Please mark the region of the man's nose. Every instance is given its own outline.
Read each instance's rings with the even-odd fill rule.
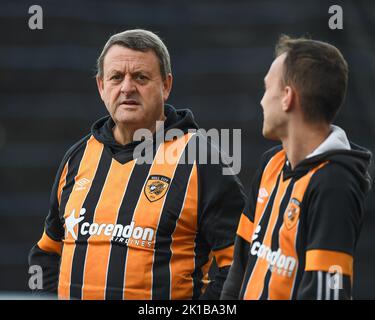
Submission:
[[[262,109],[264,109],[264,105],[265,93],[264,93],[262,97],[260,103],[260,107],[261,105]]]
[[[133,80],[130,75],[126,75],[123,80],[121,86],[121,92],[126,95],[130,95],[132,93],[136,90],[135,84]]]

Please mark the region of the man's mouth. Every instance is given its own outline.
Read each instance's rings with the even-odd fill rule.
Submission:
[[[122,101],[119,105],[128,106],[135,106],[139,105],[139,102],[135,100],[131,99],[126,100]]]

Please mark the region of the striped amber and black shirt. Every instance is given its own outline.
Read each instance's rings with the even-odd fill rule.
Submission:
[[[280,300],[291,299],[350,299],[353,276],[353,258],[363,216],[365,196],[368,190],[367,169],[370,157],[370,152],[352,144],[351,150],[340,150],[330,151],[304,160],[292,170],[287,160],[285,151],[279,146],[265,153],[261,162],[261,167],[253,181],[247,206],[241,217],[238,228],[233,263],[223,289],[222,299],[276,299]]]
[[[110,135],[111,119],[105,119],[93,126],[93,132],[70,149],[62,162],[52,191],[50,211],[47,217],[43,236],[30,253],[30,263],[43,265],[46,275],[46,290],[53,290],[57,285],[58,297],[62,299],[198,299],[205,293],[212,298],[218,298],[220,294],[208,279],[208,272],[214,258],[218,267],[217,284],[224,281],[232,260],[236,228],[245,204],[245,199],[240,182],[235,176],[223,175],[221,165],[199,164],[199,160],[188,156],[189,144],[196,143],[199,134],[187,133],[180,137],[154,146],[152,163],[142,163],[133,148],[121,149],[116,153],[103,136]],[[177,111],[168,109],[176,117]]]

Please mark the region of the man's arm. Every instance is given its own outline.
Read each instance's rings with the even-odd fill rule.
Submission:
[[[257,200],[262,173],[263,165],[257,171],[253,178],[245,209],[240,219],[239,225],[238,225],[234,251],[233,262],[230,268],[228,276],[225,282],[221,296],[221,299],[226,300],[239,299],[248,260],[248,254],[250,249],[254,227],[254,218]]]
[[[36,245],[30,250],[28,260],[29,266],[36,265],[41,267],[43,271],[43,290],[35,290],[35,293],[56,293],[57,291],[60,263],[63,246],[64,232],[64,213],[60,211],[60,205],[63,194],[64,187],[69,179],[69,172],[73,170],[69,167],[70,160],[76,152],[85,146],[87,141],[92,136],[89,134],[73,145],[66,153],[58,169],[53,186],[51,191],[49,205],[49,212],[45,221],[44,231],[42,237]]]
[[[53,186],[51,191],[49,205],[49,212],[45,221],[44,231],[42,237],[37,244],[33,246],[29,253],[28,262],[30,266],[36,265],[41,267],[43,272],[43,290],[35,290],[34,293],[57,293],[57,289],[59,273],[60,261],[62,252],[64,235],[64,224],[63,213],[60,213],[60,202],[69,172],[69,160],[80,147],[84,146],[90,135],[88,135],[79,141],[70,148],[65,155],[58,169]]]
[[[43,287],[41,290],[35,289],[33,293],[51,293],[56,294],[59,274],[59,270],[61,254],[61,247],[62,247],[60,242],[56,242],[55,251],[47,251],[45,247],[39,243],[46,241],[52,242],[52,239],[46,240],[48,236],[44,234],[42,238],[38,244],[34,245],[29,254],[29,266],[33,266],[36,265],[41,267],[43,272]],[[41,245],[43,249],[40,248]]]
[[[228,276],[224,284],[220,299],[225,300],[238,300],[240,293],[246,269],[247,262],[248,258],[248,252],[250,247],[250,243],[237,234],[234,251],[233,262],[229,270]]]
[[[65,182],[68,169],[68,163],[66,160],[67,156],[66,156],[60,166],[57,173],[51,192],[50,199],[49,212],[45,222],[44,231],[42,237],[37,244],[32,247],[29,254],[28,261],[30,266],[36,265],[41,267],[43,272],[43,289],[40,290],[36,289],[33,293],[57,293],[57,285],[58,281],[60,260],[62,249],[62,240],[64,236],[64,229],[62,220],[60,216],[60,212],[59,208],[62,191]]]
[[[200,185],[200,210],[199,231],[210,247],[215,258],[218,269],[214,277],[210,282],[200,299],[219,299],[223,285],[226,279],[233,257],[235,234],[240,216],[244,209],[246,198],[241,184],[238,178],[234,175],[222,175],[222,166],[216,165],[202,165],[198,170]]]
[[[353,175],[343,168],[336,164],[328,164],[316,173],[310,183],[306,201],[307,208],[306,232],[306,247],[305,268],[296,297],[298,299],[319,299],[323,300],[344,299],[351,299],[353,275],[353,258],[356,244],[359,234],[364,212],[365,195]]]

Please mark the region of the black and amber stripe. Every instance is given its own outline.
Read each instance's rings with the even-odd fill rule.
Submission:
[[[263,238],[263,241],[258,240],[264,245],[268,247],[271,247],[272,234],[274,230],[279,214],[279,208],[282,201],[285,195],[288,186],[291,180],[284,181],[280,177],[279,180],[278,187],[272,206],[273,207],[269,206],[271,212],[268,221],[264,219],[261,220],[262,234],[265,231]],[[263,290],[264,286],[264,281],[266,274],[268,270],[268,263],[266,259],[257,259],[251,274],[247,285],[247,289],[244,296],[245,299],[259,299]]]
[[[286,221],[286,211],[293,198],[296,202],[301,203],[312,176],[327,163],[320,164],[298,179],[294,178],[284,179],[283,169],[285,162],[285,155],[284,151],[280,151],[269,161],[263,173],[260,188],[265,188],[270,191],[272,185],[274,188],[267,203],[258,202],[256,208],[254,225],[243,217],[241,221],[245,226],[239,226],[237,233],[247,241],[251,242],[250,234],[246,234],[246,226],[248,226],[252,233],[257,232],[257,225],[261,228],[257,235],[257,239],[265,248],[269,248],[273,252],[281,249],[281,254],[297,262],[292,271],[286,275],[286,270],[271,270],[269,262],[264,258],[252,256],[246,272],[241,292],[241,296],[245,299],[291,299],[295,293],[294,287],[299,269],[299,254],[297,246],[298,233],[299,229],[299,209],[296,211],[298,215],[294,224],[289,225]]]
[[[42,237],[37,244],[40,249],[47,252],[52,252],[61,255],[63,246],[62,239],[55,240],[48,235],[45,227]],[[59,178],[57,190],[55,195],[53,195],[57,200],[57,210],[59,210],[61,202],[62,192],[67,183],[68,170],[69,158],[64,166]],[[49,228],[54,229],[56,228],[54,223],[50,223],[49,219],[52,217],[48,216],[46,222]],[[55,235],[61,233],[61,239],[63,238],[63,232],[59,232],[59,230],[53,230]],[[70,171],[70,177],[71,175],[71,169]]]
[[[112,236],[107,235],[103,232],[98,235],[93,235],[88,239],[84,275],[81,299],[104,299],[107,277],[108,262],[110,257],[111,243]],[[93,222],[99,225],[108,224],[116,225],[118,214],[123,198],[125,192],[127,188],[129,179],[135,166],[135,161],[129,162],[123,165],[113,159],[98,203],[95,210]]]
[[[70,298],[81,299],[82,297],[82,289],[84,274],[87,264],[86,254],[88,247],[89,234],[83,235],[79,232],[83,223],[86,222],[91,225],[94,221],[94,216],[102,198],[102,194],[106,186],[107,178],[109,175],[109,169],[111,165],[111,158],[107,152],[101,152],[101,155],[94,178],[91,180],[94,187],[90,188],[90,191],[87,195],[81,208],[85,208],[86,210],[84,217],[85,219],[79,223],[76,234],[77,238],[73,257],[71,275]],[[101,186],[100,188],[96,188],[95,186]]]
[[[124,285],[124,299],[152,299],[153,265],[155,248],[145,248],[141,250],[129,242],[126,261]],[[174,141],[170,141],[160,145],[159,149],[156,154],[149,175],[163,175],[170,178],[170,184],[174,183],[175,172],[187,144],[192,135],[188,134]],[[132,220],[142,227],[152,227],[157,233],[166,198],[165,196],[159,201],[150,202],[144,192],[140,194],[138,203],[134,211]]]
[[[198,182],[197,167],[195,162],[191,170],[182,207],[174,230],[172,234],[171,252],[172,254],[170,262],[170,273],[171,277],[170,288],[171,293],[170,296],[171,299],[180,299],[192,296],[193,290],[193,276],[194,268],[196,268],[195,259],[196,236],[198,231],[198,205],[197,201],[198,197]]]
[[[61,255],[62,249],[62,242],[60,241],[56,241],[49,237],[47,233],[44,230],[42,237],[38,242],[37,244],[39,248],[46,252],[50,252],[55,253],[59,255]]]
[[[308,250],[306,253],[306,258],[305,271],[317,271],[332,272],[333,266],[340,268],[343,274],[351,278],[352,278],[353,274],[353,256],[344,252],[335,251],[329,250],[322,250],[317,249],[313,250]]]
[[[272,300],[291,299],[293,295],[294,287],[299,266],[299,259],[296,241],[299,230],[299,221],[295,226],[288,230],[284,219],[284,222],[279,230],[279,246],[285,256],[294,258],[297,262],[292,274],[291,277],[286,277],[281,275],[276,272],[272,273],[268,288],[269,294],[268,298]],[[296,181],[290,199],[297,199],[301,204],[303,199],[304,195],[312,177],[319,169],[323,167],[327,163],[322,163],[309,171],[306,175]]]
[[[91,185],[79,192],[72,192],[76,182],[83,178],[87,179],[91,181],[94,179],[103,150],[103,145],[92,137],[87,142],[82,157],[75,157],[76,161],[73,166],[70,161],[71,170],[68,174],[68,178],[74,175],[73,179],[67,179],[67,183],[62,192],[60,211],[64,216],[65,220],[74,210],[76,219],[78,218],[84,202],[90,190]],[[76,245],[76,241],[70,233],[66,232],[64,241],[60,271],[58,291],[59,298],[64,299],[69,299],[70,297],[71,278],[72,274],[73,259]],[[76,226],[74,230],[76,236],[78,233],[78,226]]]
[[[105,292],[105,299],[115,300],[119,300],[123,299],[123,290],[125,269],[128,246],[112,240],[110,254],[107,270]],[[119,211],[116,223],[124,226],[128,225],[132,222],[133,212],[138,202],[139,196],[143,191],[151,166],[151,164],[136,165],[133,170],[124,196]]]
[[[279,232],[284,220],[284,215],[291,197],[295,182],[294,179],[291,179],[284,196],[281,202],[280,207],[279,214],[272,236],[271,248],[273,252],[278,250],[280,247],[280,243],[279,238],[280,234]],[[264,300],[269,298],[269,294],[268,290],[269,284],[272,274],[271,270],[268,270],[264,282],[264,288],[262,293],[259,299]]]
[[[237,233],[239,235],[246,240],[251,241],[253,235],[257,230],[259,225],[261,228],[261,232],[257,233],[257,241],[263,242],[265,234],[264,230],[266,229],[272,210],[276,196],[279,191],[279,185],[281,177],[281,172],[285,158],[285,153],[282,151],[278,153],[270,160],[265,168],[261,181],[261,186],[266,189],[269,194],[268,201],[258,202],[256,208],[254,223],[249,231],[252,233],[246,234],[245,227],[239,226]],[[249,264],[245,273],[244,279],[240,294],[242,299],[246,294],[250,280],[253,275],[253,271],[256,265],[257,261],[256,259],[250,259]],[[247,220],[241,220],[246,222],[247,225]]]
[[[73,214],[76,219],[80,217],[80,209],[85,208],[84,219],[74,227],[75,239],[69,231],[65,233],[60,271],[59,288],[59,299],[182,299],[198,297],[205,289],[206,283],[205,279],[214,255],[220,267],[229,265],[233,251],[233,246],[212,252],[202,236],[198,237],[198,202],[199,196],[197,163],[182,163],[179,159],[185,159],[191,134],[187,134],[177,140],[160,145],[154,156],[153,164],[137,165],[136,160],[132,160],[123,164],[114,159],[94,137],[90,137],[75,154],[74,160],[69,160],[62,172],[57,194],[61,214],[65,220]],[[155,229],[152,246],[140,247],[131,241],[127,244],[115,241],[111,234],[103,232],[99,234],[80,233],[82,225],[116,225],[129,226],[133,221],[137,227]],[[144,190],[149,177],[160,175],[170,178],[169,186],[164,196],[156,201],[150,201]],[[88,182],[84,187],[79,188],[77,183],[83,178]],[[57,251],[59,247],[53,246],[52,250]]]
[[[167,195],[166,202],[160,220],[155,242],[155,252],[153,264],[153,276],[152,299],[170,299],[175,293],[175,289],[172,284],[176,275],[181,276],[180,271],[176,271],[176,264],[180,263],[180,259],[187,259],[183,256],[187,253],[181,252],[176,247],[176,236],[178,241],[182,241],[185,243],[192,243],[190,237],[195,237],[196,223],[193,228],[188,228],[187,223],[194,219],[194,212],[189,212],[189,221],[183,216],[184,210],[184,206],[187,198],[189,202],[189,188],[194,183],[190,180],[193,173],[193,164],[188,164],[184,165],[180,164],[177,168],[174,176],[174,180],[179,180],[178,183],[172,183]],[[181,228],[181,224],[184,225],[184,234],[180,236],[175,234]],[[175,263],[171,263],[172,255],[177,256],[182,255]],[[186,148],[181,158],[185,159]],[[178,289],[182,289],[181,281]],[[179,237],[185,237],[188,239],[182,239]],[[190,296],[185,294],[183,297]],[[191,249],[186,252],[192,252]]]

